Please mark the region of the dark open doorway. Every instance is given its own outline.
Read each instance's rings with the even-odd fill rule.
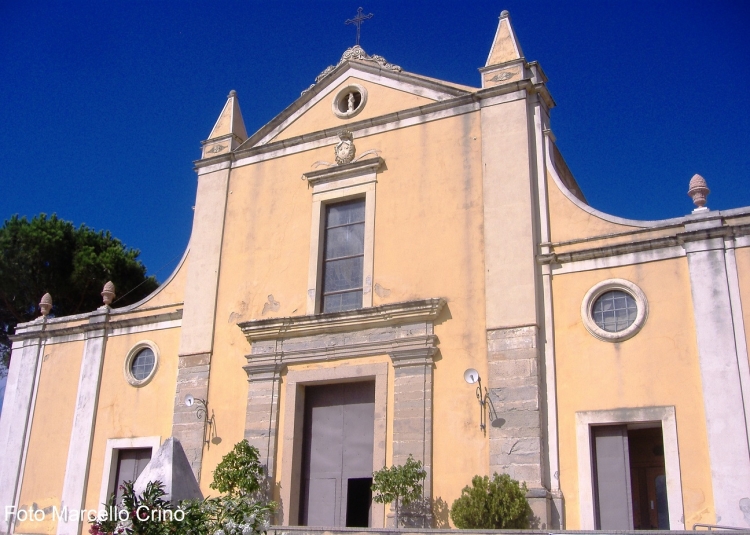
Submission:
[[[628,435],[633,513],[633,529],[669,529],[669,522],[666,487],[665,464],[662,431],[660,427],[640,429],[628,429]]]
[[[369,527],[370,521],[370,512],[372,500],[372,477],[366,478],[352,478],[348,479],[346,515],[346,527]]]

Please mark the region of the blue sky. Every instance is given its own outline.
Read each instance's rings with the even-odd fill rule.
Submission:
[[[0,218],[53,212],[68,220],[111,231],[129,246],[140,249],[149,271],[163,281],[175,266],[189,239],[196,184],[192,166],[231,88],[237,90],[248,132],[256,130],[296,99],[322,69],[336,62],[355,37],[355,29],[342,23],[361,7],[375,15],[362,26],[362,46],[369,54],[379,54],[408,71],[477,87],[501,10],[508,9],[527,59],[541,63],[557,106],[552,112],[552,127],[565,158],[592,206],[622,217],[657,219],[687,214],[693,206],[686,194],[689,179],[696,171],[708,180],[710,209],[750,206],[750,121],[744,96],[750,83],[750,2],[643,1],[639,2],[514,0],[465,2],[392,1],[324,2],[60,1],[0,2]]]

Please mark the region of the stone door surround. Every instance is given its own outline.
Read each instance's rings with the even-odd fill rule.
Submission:
[[[425,483],[425,498],[431,498],[432,436],[432,389],[433,361],[438,341],[434,333],[434,323],[445,305],[445,299],[432,298],[340,312],[249,321],[238,324],[252,347],[245,370],[250,384],[246,415],[245,438],[260,450],[260,457],[266,465],[268,478],[275,479],[277,461],[281,466],[281,493],[283,518],[277,519],[285,525],[296,522],[297,499],[291,489],[296,488],[293,479],[296,444],[301,442],[301,420],[298,414],[301,398],[298,388],[305,384],[344,381],[369,377],[376,380],[374,465],[385,466],[385,448],[388,438],[392,443],[392,464],[403,464],[410,454],[422,462],[428,474]],[[279,375],[288,365],[326,362],[336,360],[349,360],[346,365],[327,369],[305,370],[290,370],[286,379],[285,428],[281,436],[284,441],[284,459],[277,459],[278,421],[280,385]],[[394,368],[394,397],[392,437],[386,437],[387,366],[383,364],[357,365],[356,358],[388,354]],[[373,510],[373,523],[382,523],[383,514]]]

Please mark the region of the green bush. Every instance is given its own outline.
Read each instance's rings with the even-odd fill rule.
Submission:
[[[460,496],[453,504],[450,515],[456,527],[463,529],[527,529],[529,525],[529,518],[531,511],[526,496],[527,489],[525,483],[521,485],[507,474],[499,475],[495,473],[491,481],[488,476],[481,477],[476,475],[472,480],[472,485],[464,487]]]

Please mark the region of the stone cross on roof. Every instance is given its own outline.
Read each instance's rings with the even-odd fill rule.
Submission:
[[[360,28],[363,21],[369,19],[373,17],[372,13],[363,16],[363,8],[359,6],[356,16],[352,19],[348,19],[345,21],[345,25],[352,24],[356,25],[357,31],[356,41],[356,45],[359,46],[360,40]]]

